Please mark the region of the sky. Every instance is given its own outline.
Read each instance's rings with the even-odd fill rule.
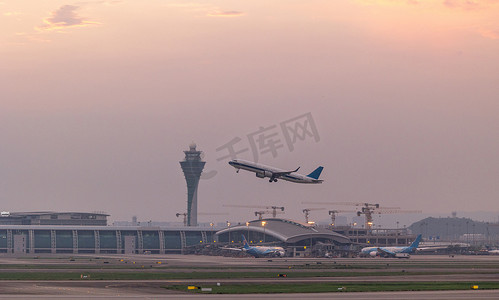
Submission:
[[[199,186],[199,222],[244,221],[254,218],[254,208],[233,208],[225,205],[284,206],[287,218],[303,220],[302,209],[313,206],[302,201],[373,203],[447,217],[452,211],[469,212],[483,211],[499,217],[499,174],[499,0],[371,0],[203,1],[133,0],[57,1],[0,0],[0,199],[2,211],[103,211],[111,214],[110,220],[130,220],[179,221],[174,214],[186,211],[187,188],[179,163],[192,141],[204,152],[205,172]],[[239,157],[293,171],[298,165],[304,174],[324,165],[322,185],[302,185],[281,181],[272,184],[244,171],[237,174],[228,164],[228,147],[231,142]],[[348,206],[314,205],[325,209],[310,212],[313,219],[328,219],[327,209],[356,209]]]

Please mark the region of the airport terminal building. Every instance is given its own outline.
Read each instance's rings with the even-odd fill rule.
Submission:
[[[111,254],[138,253],[154,253],[158,254],[171,253],[182,253],[185,247],[206,243],[213,238],[216,228],[208,227],[176,227],[138,226],[107,226],[107,214],[101,213],[61,212],[52,212],[2,212],[0,218],[0,253],[13,253],[17,254],[30,253],[107,253]]]
[[[347,253],[352,251],[351,247],[352,243],[348,237],[326,228],[322,228],[307,224],[291,220],[278,218],[265,218],[267,219],[256,220],[221,230],[216,233],[216,239],[221,242],[228,243],[242,243],[242,236],[245,236],[249,244],[273,244],[285,247],[288,256],[318,255],[320,256],[326,253]]]
[[[0,253],[13,253],[17,254],[32,253],[96,253],[118,254],[149,253],[154,254],[181,253],[186,247],[203,243],[208,243],[210,238],[214,235],[215,230],[210,227],[206,228],[193,227],[169,228],[146,226],[79,226],[57,225],[0,225]]]
[[[96,221],[107,223],[107,215],[92,213],[68,213],[41,212],[37,213],[13,213],[8,216],[4,214],[0,219],[0,253],[23,254],[49,253],[136,254],[149,253],[153,254],[184,253],[186,249],[210,243],[215,243],[219,245],[238,243],[242,240],[242,234],[246,235],[251,244],[262,244],[277,243],[284,246],[292,251],[294,255],[305,248],[319,244],[334,248],[347,247],[352,243],[347,237],[329,230],[308,225],[284,219],[272,218],[261,220],[256,220],[222,229],[213,227],[186,226],[182,227],[144,226],[115,226],[95,225]]]

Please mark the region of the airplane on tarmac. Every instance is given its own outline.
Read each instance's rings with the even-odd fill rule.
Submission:
[[[420,233],[410,246],[405,246],[407,247],[402,246],[382,247],[366,247],[361,250],[360,254],[364,256],[369,256],[374,257],[378,255],[388,257],[409,258],[409,254],[413,253],[418,247],[422,237]]]
[[[259,246],[249,246],[249,245],[244,235],[242,235],[243,242],[244,244],[242,248],[224,248],[227,250],[244,251],[249,254],[255,257],[272,256],[276,256],[283,257],[285,254],[285,250],[281,247]]]
[[[228,163],[233,167],[237,169],[237,174],[241,168],[242,169],[248,171],[255,172],[257,178],[263,178],[268,177],[270,182],[277,182],[277,179],[281,179],[292,182],[299,183],[305,183],[314,184],[321,183],[324,181],[318,179],[324,167],[320,166],[311,173],[307,175],[296,173],[299,169],[299,167],[295,170],[291,171],[287,171],[280,169],[244,160],[238,159],[233,160]]]

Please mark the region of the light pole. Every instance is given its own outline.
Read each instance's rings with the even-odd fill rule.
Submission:
[[[475,224],[473,221],[472,228],[473,231],[472,232],[472,242],[474,246],[475,244]]]
[[[246,223],[247,228],[248,236],[247,239],[250,240],[250,236],[249,235],[250,235],[249,228],[249,224],[251,223],[247,222]]]
[[[265,243],[265,225],[268,223],[266,221],[262,221],[261,224],[264,230],[263,239],[263,243]]]
[[[228,233],[229,241],[227,242],[231,243],[230,232],[230,227],[231,223],[228,221],[226,222],[228,229],[229,227],[229,235]]]
[[[210,243],[213,242],[214,242],[213,239],[213,229],[214,223],[210,223],[211,231]]]
[[[469,244],[469,228],[468,230],[469,226],[469,221],[466,221],[466,230],[467,244]]]

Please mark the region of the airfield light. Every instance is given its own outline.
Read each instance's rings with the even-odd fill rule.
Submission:
[[[316,223],[313,221],[308,221],[307,223],[310,225],[314,225]]]

